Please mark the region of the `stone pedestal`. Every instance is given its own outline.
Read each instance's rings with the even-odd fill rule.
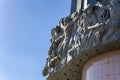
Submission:
[[[116,51],[112,51],[104,53],[100,55],[94,57],[88,60],[84,65],[82,71],[82,80],[119,80],[120,78],[120,50],[114,50]]]
[[[43,76],[47,76],[47,80],[119,80],[120,78],[120,21],[120,1],[118,0],[72,0],[72,4],[71,13],[69,16],[62,18],[59,22],[57,26],[51,30],[51,44],[50,48],[48,52],[48,56],[46,60],[46,64],[43,70]],[[82,8],[82,10],[78,11],[78,10]]]

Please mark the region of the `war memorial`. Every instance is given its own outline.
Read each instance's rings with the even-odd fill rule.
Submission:
[[[46,64],[43,70],[43,76],[46,76],[46,80],[120,80],[120,0],[71,0],[71,10],[70,15],[67,16],[61,19],[58,23],[51,31],[51,44],[48,52],[48,56],[46,60]]]

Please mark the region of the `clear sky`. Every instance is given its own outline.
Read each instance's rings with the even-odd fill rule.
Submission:
[[[50,33],[51,29],[57,25],[58,21],[63,17],[69,15],[70,11],[71,0],[0,0],[0,80],[45,80],[45,76],[44,78],[41,73],[42,73],[43,66],[45,65],[47,55],[50,44]]]

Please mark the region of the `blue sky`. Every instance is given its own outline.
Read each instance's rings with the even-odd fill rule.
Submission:
[[[50,33],[51,29],[55,26],[62,17],[69,15],[70,11],[70,5],[71,0],[0,0],[0,80],[45,80],[45,76],[44,78],[41,73],[46,60],[47,55],[50,44]]]

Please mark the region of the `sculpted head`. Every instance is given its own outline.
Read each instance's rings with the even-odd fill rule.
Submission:
[[[53,28],[51,31],[51,35],[53,36],[56,35],[56,28]]]
[[[93,13],[93,9],[94,5],[90,4],[88,4],[86,8],[83,10],[88,14],[89,14]]]

